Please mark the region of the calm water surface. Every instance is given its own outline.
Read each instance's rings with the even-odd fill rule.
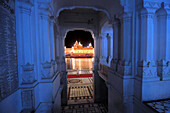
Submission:
[[[89,69],[93,68],[93,59],[95,58],[66,58],[67,69],[77,69],[78,68],[80,70],[85,69]]]

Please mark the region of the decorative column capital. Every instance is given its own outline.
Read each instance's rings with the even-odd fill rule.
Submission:
[[[16,1],[23,5],[29,6],[33,6],[33,2],[34,4],[33,0],[18,0]]]
[[[116,25],[118,25],[120,21],[120,19],[115,18],[112,23],[113,27]]]
[[[132,13],[123,13],[120,17],[121,20],[124,21],[130,21],[132,18]]]
[[[143,3],[143,7],[149,10],[154,10],[155,9],[156,10],[160,8],[161,6],[161,2],[156,2],[148,1],[144,1]]]
[[[105,39],[107,35],[107,33],[102,33],[99,35],[103,38],[101,39]]]
[[[169,4],[165,3],[164,5],[164,9],[165,9],[167,14],[167,18],[170,19],[170,2]]]
[[[50,23],[53,24],[55,20],[54,21],[54,16],[50,16]]]
[[[141,15],[148,15],[148,17],[152,17],[153,13],[154,15],[156,11],[160,8],[162,7],[160,6],[162,6],[160,2],[156,2],[144,1],[143,6],[143,8],[141,10]]]
[[[39,13],[41,16],[41,17],[45,17],[49,18],[49,14],[50,16],[49,11],[49,6],[50,8],[49,2],[50,4],[49,0],[45,1],[47,2],[38,1],[38,5]]]
[[[31,14],[31,8],[33,7],[33,3],[32,0],[18,0],[19,4],[18,6],[20,9],[21,13],[30,14]]]

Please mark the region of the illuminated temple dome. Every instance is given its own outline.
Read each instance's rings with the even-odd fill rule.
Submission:
[[[69,58],[69,57],[73,58],[77,58],[88,57],[89,58],[90,56],[90,58],[94,56],[94,48],[93,48],[91,43],[89,43],[88,47],[83,47],[83,45],[79,42],[77,41],[73,44],[75,45],[71,48],[66,48],[65,46],[65,57]]]
[[[76,41],[73,47],[76,48],[82,48],[83,47],[81,43]]]

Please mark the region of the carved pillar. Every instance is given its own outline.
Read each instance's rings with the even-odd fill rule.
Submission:
[[[131,77],[132,72],[131,74],[132,70],[131,68],[131,64],[132,48],[131,50],[132,44],[132,17],[131,13],[124,13],[121,18],[121,40],[119,41],[122,41],[118,43],[121,44],[121,55],[120,57],[121,59],[118,64],[118,73],[122,75],[123,76],[125,76],[130,75]]]
[[[59,58],[60,52],[59,54],[60,50],[60,37],[57,33],[56,40],[56,59],[55,57],[57,65],[57,70],[60,71],[60,56]]]
[[[57,35],[56,45],[57,47],[56,46],[57,52],[57,56],[56,60],[58,68],[58,70],[60,73],[60,79],[61,77],[60,82],[61,87],[62,85],[61,100],[61,104],[63,105],[67,105],[67,79],[66,64],[65,60],[64,45],[65,33],[62,33],[61,31],[61,33]]]
[[[169,33],[170,29],[170,8],[169,4],[165,4],[165,9],[167,13],[166,27],[166,44],[167,42],[166,47],[166,59],[165,57],[166,61],[170,61],[170,50],[169,52],[170,48],[170,31]],[[168,8],[168,6],[169,6],[169,7]]]
[[[64,44],[65,34],[63,33],[59,35],[59,40],[58,38],[59,44],[59,60],[60,58],[59,62],[60,66],[60,71],[66,71],[66,66],[65,57],[64,48]]]
[[[132,37],[132,17],[131,13],[124,13],[122,17],[121,18],[121,23],[122,27],[121,25],[122,30],[121,28],[122,35],[121,40],[122,38],[121,42],[122,40],[122,54],[121,59],[124,60],[129,61],[131,60],[131,56],[132,52],[131,47],[132,43],[131,45]]]
[[[56,52],[55,47],[55,42],[54,29],[54,17],[50,17],[50,24],[49,22],[50,26],[50,43],[51,55],[51,59],[53,66],[54,74],[57,70],[57,64],[55,58],[56,53],[54,52]]]
[[[57,56],[56,57],[57,67],[60,72],[62,71],[66,71],[66,66],[64,52],[64,35],[60,35],[58,34],[56,38],[56,47],[57,53],[56,54]]]
[[[153,25],[154,17],[153,19],[156,9],[152,9],[148,8],[146,9],[142,9],[141,12],[141,36],[140,40],[141,44],[140,49],[141,47],[140,52],[140,60],[141,60],[138,64],[139,70],[138,68],[138,73],[140,74],[137,74],[143,78],[143,80],[153,80],[158,79],[157,76],[157,65],[155,60],[154,59],[154,54],[153,47],[154,39],[153,35],[154,31],[154,23]]]
[[[100,49],[100,58],[102,55],[102,36],[99,36]]]
[[[19,16],[17,20],[17,24],[19,29],[20,34],[18,35],[19,39],[18,38],[19,42],[18,44],[20,53],[18,54],[21,61],[20,60],[19,65],[22,65],[22,78],[20,82],[23,84],[30,84],[34,82],[35,81],[34,68],[34,60],[33,62],[34,57],[33,46],[34,48],[33,37],[31,35],[31,16],[32,12],[31,8],[33,5],[32,3],[20,2],[18,2]]]
[[[100,36],[101,34],[102,42],[102,50],[101,63],[107,65],[106,61],[107,57],[107,37],[106,39],[107,34],[105,33],[101,33]]]
[[[34,46],[35,48],[34,42],[34,38],[32,34],[32,23],[31,25],[32,19],[32,11],[33,3],[30,1],[18,1],[20,0],[16,1],[17,12],[18,12],[16,20],[17,29],[18,51],[18,58],[19,60],[18,65],[20,70],[19,71],[21,94],[21,102],[22,108],[21,108],[23,112],[26,111],[33,111],[34,107],[34,95],[33,84],[36,80],[35,79],[35,71],[34,52]],[[29,87],[27,86],[30,85]],[[33,87],[30,87],[31,86]]]
[[[39,12],[40,24],[39,22],[40,26],[40,39],[41,43],[40,41],[41,46],[40,44],[41,50],[41,67],[42,65],[41,74],[41,79],[48,79],[52,78],[54,74],[53,65],[51,61],[51,51],[50,44],[51,46],[50,41],[50,21],[48,9],[49,5],[47,4],[41,4],[40,2],[39,8]],[[51,36],[53,34],[52,32]],[[52,55],[54,54],[53,52]],[[53,44],[52,45],[53,47]],[[54,59],[54,56],[53,57]]]
[[[117,71],[117,67],[118,59],[119,59],[118,57],[118,53],[119,49],[118,51],[119,45],[118,47],[119,42],[120,41],[118,41],[120,37],[119,36],[119,31],[120,33],[119,28],[119,21],[115,19],[113,25],[113,34],[114,32],[113,41],[113,58],[111,64],[112,69],[115,71]]]
[[[106,61],[109,65],[110,67],[110,61],[112,60],[111,51],[112,47],[111,46],[112,41],[111,43],[111,37],[109,33],[108,32],[106,36],[107,40],[107,57]]]
[[[161,79],[162,80],[170,80],[170,50],[169,52],[170,48],[170,43],[169,45],[170,41],[170,31],[169,33],[170,29],[170,5],[168,8],[168,4],[165,4],[164,8],[165,8],[167,14],[164,16],[166,16],[166,20],[165,25],[166,23],[165,27],[166,25],[166,36],[165,34],[166,38],[166,48],[165,46],[166,50],[165,55],[165,61],[163,58],[162,60],[158,62],[158,75]]]
[[[114,51],[113,56],[114,59],[118,59],[118,45],[119,31],[119,27],[118,29],[119,25],[119,21],[117,20],[115,20],[113,24],[114,36],[113,41],[114,39],[114,45],[113,43],[114,47]]]

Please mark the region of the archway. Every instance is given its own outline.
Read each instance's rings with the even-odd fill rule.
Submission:
[[[66,35],[65,36],[65,56],[67,68],[66,68],[68,73],[67,74],[67,94],[68,104],[76,104],[89,103],[93,103],[93,99],[94,95],[93,90],[93,73],[94,53],[94,36],[92,39],[92,32],[93,31],[89,32],[90,30],[77,29],[75,30],[76,29],[67,31]]]

